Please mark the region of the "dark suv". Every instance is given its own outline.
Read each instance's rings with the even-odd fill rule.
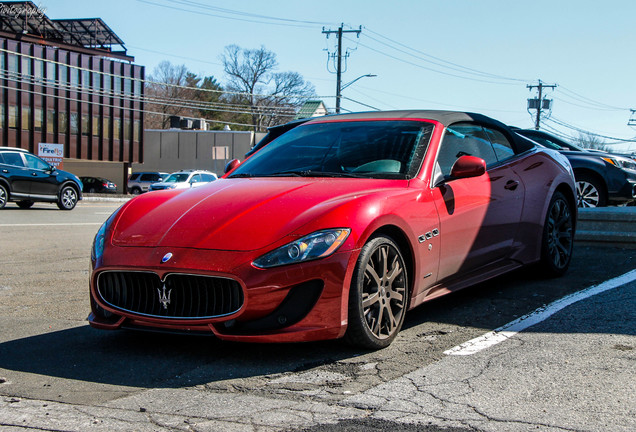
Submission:
[[[19,207],[24,209],[29,208],[36,202],[56,202],[58,207],[63,210],[70,210],[74,208],[78,201],[82,199],[82,184],[79,178],[70,173],[57,169],[38,157],[23,149],[7,147],[0,147],[0,210],[10,201],[16,202]]]
[[[576,181],[579,207],[601,207],[610,204],[623,204],[633,202],[636,198],[636,162],[632,159],[611,153],[599,151],[590,151],[574,145],[543,131],[530,129],[520,129],[514,128],[515,132],[536,142],[545,147],[557,150],[567,157],[572,166]]]

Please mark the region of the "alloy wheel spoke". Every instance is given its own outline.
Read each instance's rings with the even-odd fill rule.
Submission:
[[[363,293],[363,300],[362,305],[364,310],[366,311],[370,306],[374,305],[379,302],[380,297],[378,292],[376,292],[371,294]]]

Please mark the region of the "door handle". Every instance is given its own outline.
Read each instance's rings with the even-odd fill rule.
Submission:
[[[519,182],[514,180],[509,180],[504,187],[505,189],[513,191],[519,186]]]
[[[37,173],[33,172],[30,174],[33,176],[37,176]]]
[[[4,173],[8,173],[8,170],[4,169],[1,171]]]

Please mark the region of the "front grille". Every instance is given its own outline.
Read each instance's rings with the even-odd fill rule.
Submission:
[[[162,282],[157,274],[150,272],[104,272],[99,274],[97,282],[97,290],[102,299],[111,306],[120,310],[153,317],[180,319],[195,319],[219,317],[231,314],[239,310],[243,304],[243,293],[239,283],[231,279],[216,277],[175,273],[168,274]]]

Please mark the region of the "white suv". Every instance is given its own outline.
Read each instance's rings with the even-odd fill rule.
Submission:
[[[217,180],[217,175],[209,171],[191,170],[185,170],[177,172],[171,174],[161,182],[150,184],[149,191],[163,190],[168,189],[181,189],[201,186],[207,183]]]

